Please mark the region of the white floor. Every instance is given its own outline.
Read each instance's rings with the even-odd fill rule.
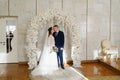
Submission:
[[[32,75],[31,80],[89,80],[87,78],[83,76],[80,72],[76,71],[74,68],[70,67],[66,67],[63,71],[63,69],[60,69],[56,71],[51,74],[50,74],[43,76],[33,76]]]

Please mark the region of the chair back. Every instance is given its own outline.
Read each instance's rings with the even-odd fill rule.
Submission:
[[[103,41],[102,39],[101,45],[102,49],[110,49],[111,45],[111,42],[109,40],[105,39]]]

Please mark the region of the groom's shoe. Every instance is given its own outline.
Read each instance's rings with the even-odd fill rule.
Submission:
[[[62,67],[60,68],[64,69],[66,68]]]
[[[61,66],[62,69],[65,69],[64,66]]]
[[[65,69],[63,64],[61,64],[61,68],[64,69]]]

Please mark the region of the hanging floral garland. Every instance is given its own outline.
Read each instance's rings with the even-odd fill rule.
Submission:
[[[38,50],[36,46],[36,42],[38,41],[38,33],[39,31],[37,30],[42,30],[43,26],[43,24],[47,24],[47,21],[48,23],[51,19],[55,18],[58,22],[59,21],[63,22],[65,26],[63,27],[65,28],[69,28],[70,32],[71,32],[71,36],[72,42],[71,42],[73,49],[72,53],[73,65],[76,66],[81,65],[79,64],[80,60],[80,56],[79,58],[80,54],[79,52],[80,48],[80,39],[79,41],[80,37],[79,35],[80,28],[77,24],[76,26],[75,18],[72,16],[59,9],[51,9],[47,10],[47,11],[36,16],[31,19],[31,23],[27,31],[26,41],[27,43],[26,49],[27,53],[27,55],[29,59],[28,66],[29,64],[29,69],[32,69],[36,67],[37,65],[37,54]]]

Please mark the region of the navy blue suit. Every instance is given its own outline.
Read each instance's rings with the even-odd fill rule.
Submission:
[[[59,31],[56,36],[56,32],[53,33],[53,34],[55,41],[55,45],[58,49],[59,50],[57,54],[58,66],[59,68],[61,65],[61,68],[64,68],[63,59],[63,50],[60,49],[63,48],[64,48],[64,33],[61,31]]]

